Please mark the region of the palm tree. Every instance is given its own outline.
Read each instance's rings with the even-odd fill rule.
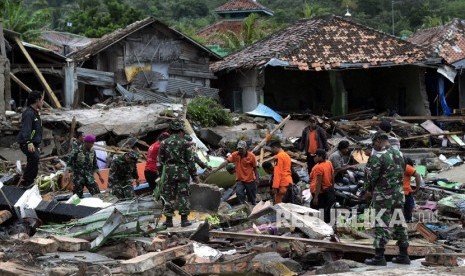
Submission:
[[[40,28],[44,27],[46,23],[50,16],[49,11],[44,9],[35,11],[31,13],[26,8],[21,0],[3,0],[0,6],[0,18],[2,18],[3,22],[5,28],[12,30],[21,34],[22,38],[29,41],[37,37],[40,32]]]
[[[254,43],[258,40],[266,36],[267,32],[260,26],[259,21],[259,15],[254,13],[253,13],[243,20],[241,32],[237,34],[229,30],[224,33],[216,33],[215,37],[219,38],[230,52],[233,52],[245,47]]]

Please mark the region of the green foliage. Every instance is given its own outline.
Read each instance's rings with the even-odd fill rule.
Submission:
[[[78,0],[79,9],[71,12],[68,17],[68,21],[72,23],[70,30],[71,32],[83,35],[89,37],[100,37],[119,28],[123,28],[130,24],[143,18],[142,12],[136,10],[127,4],[117,0]]]
[[[229,126],[232,125],[232,119],[230,114],[222,108],[224,108],[218,102],[213,99],[209,97],[196,97],[188,104],[187,113],[187,117],[192,121],[198,123],[202,127],[213,127],[219,125],[225,125]]]
[[[2,18],[4,28],[20,33],[23,40],[31,41],[37,38],[41,28],[46,27],[48,21],[50,17],[50,12],[46,9],[41,9],[33,11],[28,10],[23,1],[19,0],[3,0],[0,4],[0,18]]]

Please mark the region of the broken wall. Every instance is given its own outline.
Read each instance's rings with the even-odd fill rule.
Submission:
[[[0,56],[0,119],[4,114],[6,109],[5,108],[7,105],[5,101],[5,91],[6,77],[5,79],[6,67],[10,65],[9,64],[8,59],[2,56]]]

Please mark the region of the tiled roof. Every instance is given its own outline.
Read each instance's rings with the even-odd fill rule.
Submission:
[[[240,68],[251,68],[263,65],[274,58],[287,62],[292,66],[297,67],[301,70],[328,70],[335,68],[360,67],[364,68],[391,65],[423,63],[437,63],[441,61],[436,54],[422,47],[398,38],[337,16],[328,16],[314,19],[302,20],[267,37],[241,50],[226,57],[221,61],[213,63],[211,67],[215,72],[227,69],[232,70]]]
[[[172,32],[185,39],[190,43],[206,52],[209,56],[214,58],[214,60],[218,60],[221,58],[203,45],[199,43],[178,31],[174,29],[169,27],[162,22],[152,17],[147,18],[133,23],[129,25],[122,29],[119,29],[98,39],[96,39],[91,43],[75,52],[71,53],[70,56],[75,60],[84,60],[106,49],[121,40],[135,32],[145,27],[155,23],[160,25]]]
[[[465,58],[465,20],[455,19],[448,24],[441,26],[418,31],[408,39],[411,42],[431,49],[436,52],[449,63],[451,63]]]
[[[214,11],[218,13],[229,12],[234,12],[239,11],[243,12],[248,11],[262,11],[273,14],[272,13],[272,11],[268,9],[264,6],[255,0],[230,0],[221,6],[215,9]]]
[[[241,20],[222,20],[206,27],[198,31],[197,35],[206,39],[208,45],[221,45],[225,43],[214,35],[221,33],[225,33],[230,30],[236,34],[240,34],[242,29],[243,21]]]

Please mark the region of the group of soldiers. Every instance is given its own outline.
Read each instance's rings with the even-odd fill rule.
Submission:
[[[157,153],[153,161],[156,167],[151,169],[156,177],[161,176],[159,172],[165,172],[161,194],[166,220],[163,224],[167,227],[173,227],[173,218],[176,206],[181,216],[181,227],[191,226],[188,216],[190,212],[189,200],[190,188],[189,190],[190,177],[197,183],[199,183],[191,139],[185,136],[184,126],[181,121],[173,121],[170,125],[170,134],[164,134],[163,139],[158,139],[156,147]],[[94,177],[95,172],[103,184],[103,179],[98,169],[96,152],[93,146],[96,139],[94,135],[86,135],[81,139],[77,139],[73,142],[71,151],[68,157],[68,165],[73,174],[73,193],[82,198],[83,190],[85,186],[92,195],[100,193],[99,189]],[[129,199],[134,197],[134,181],[139,184],[138,174],[136,165],[139,157],[136,152],[131,151],[115,157],[111,162],[108,186],[108,190],[119,199]],[[206,164],[200,164],[209,169]],[[151,190],[156,187],[153,183]]]

